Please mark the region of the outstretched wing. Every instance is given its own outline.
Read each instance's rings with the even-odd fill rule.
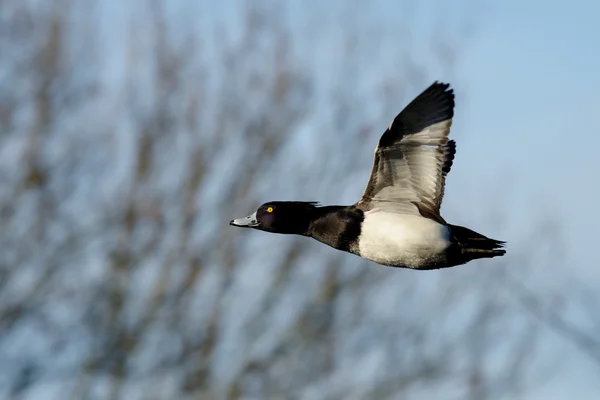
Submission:
[[[454,95],[448,84],[435,82],[418,96],[401,111],[381,137],[375,152],[374,163],[370,179],[363,195],[357,206],[366,210],[377,208],[390,212],[421,215],[443,223],[439,212],[444,192],[445,178],[451,168],[456,149],[455,141],[448,139],[453,116],[454,102]]]

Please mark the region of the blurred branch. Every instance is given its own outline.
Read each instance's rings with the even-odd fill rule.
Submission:
[[[505,286],[516,300],[529,312],[556,333],[572,344],[592,360],[600,367],[600,340],[596,339],[595,335],[588,334],[582,329],[577,327],[573,324],[568,322],[558,313],[543,304],[535,293],[529,289],[517,279],[507,276],[505,282]]]

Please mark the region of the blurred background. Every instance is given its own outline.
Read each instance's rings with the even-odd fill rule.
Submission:
[[[158,0],[0,0],[0,399],[600,399],[600,261],[597,213],[600,129],[595,119],[600,115],[600,2],[433,0],[392,1]],[[370,173],[375,143],[396,114],[434,80],[450,81],[458,97],[452,135],[459,144],[442,211],[447,220],[508,242],[508,256],[440,271],[412,271],[383,267],[303,238],[229,228],[229,219],[247,215],[268,200],[317,200],[325,204],[351,204],[359,199]]]

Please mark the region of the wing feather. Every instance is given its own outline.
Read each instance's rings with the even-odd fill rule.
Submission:
[[[453,117],[454,95],[448,84],[435,82],[401,111],[381,137],[375,152],[371,177],[363,195],[357,206],[367,210],[376,207],[389,211],[408,214],[419,214],[438,221],[443,221],[439,212],[444,193],[445,179],[451,168],[456,150],[456,143],[448,138]]]

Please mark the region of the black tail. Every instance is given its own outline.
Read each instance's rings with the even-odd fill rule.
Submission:
[[[486,258],[491,258],[499,256],[502,256],[507,252],[502,248],[506,242],[492,239],[464,227],[452,225],[449,225],[452,241],[457,245],[456,262],[460,265],[475,259]]]

